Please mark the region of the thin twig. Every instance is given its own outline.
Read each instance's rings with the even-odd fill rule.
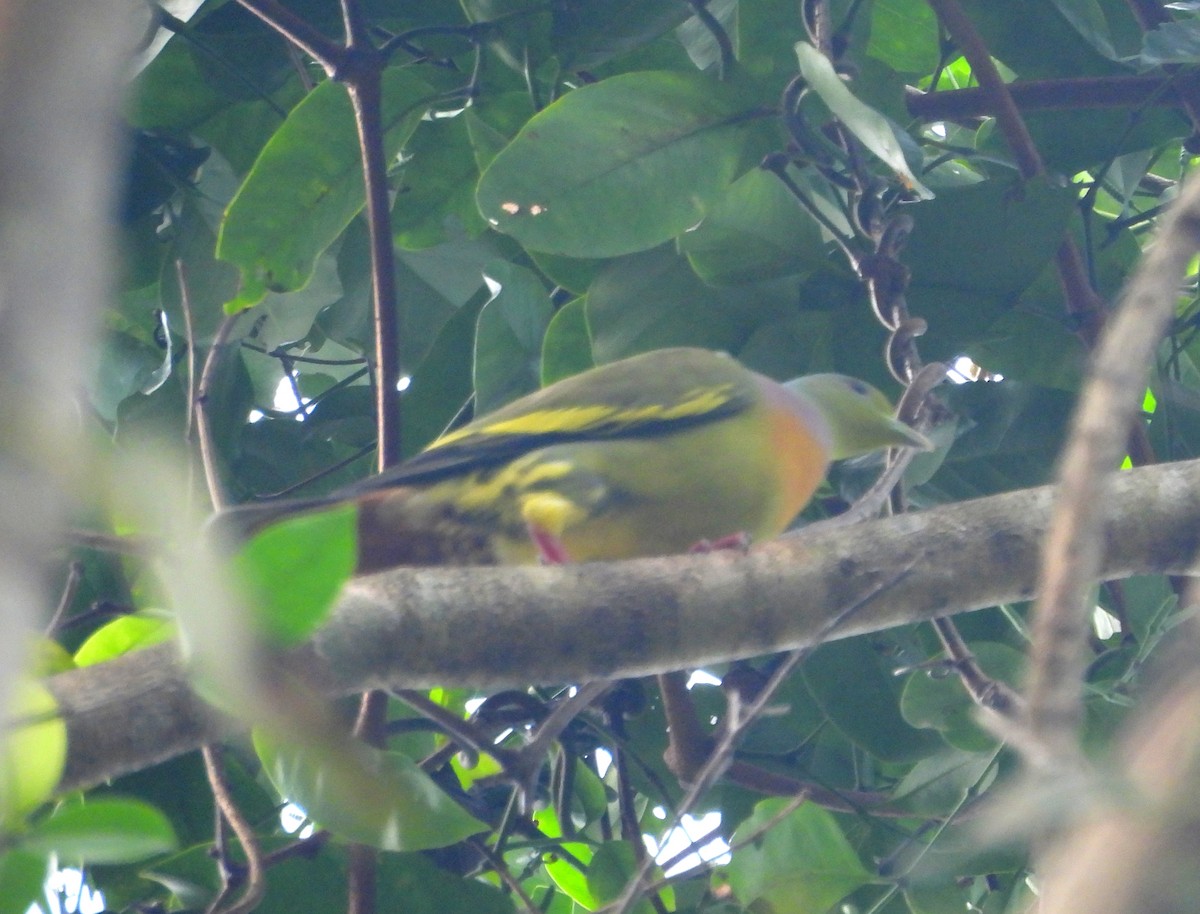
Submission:
[[[226,777],[219,749],[213,745],[207,745],[201,749],[206,773],[219,814],[234,832],[247,859],[246,868],[245,887],[237,901],[227,907],[220,907],[222,896],[218,897],[208,909],[209,914],[249,914],[261,901],[265,894],[266,886],[261,850],[256,833],[237,806]],[[222,865],[223,873],[227,875],[231,866],[229,860],[223,855]]]
[[[187,386],[186,390],[187,396],[185,427],[185,440],[192,441],[194,431],[197,376],[196,371],[196,343],[190,297],[187,282],[187,270],[182,258],[177,258],[175,264],[177,281],[180,293],[180,304],[183,315],[186,343]]]
[[[878,595],[899,583],[911,570],[906,568],[889,579],[874,587],[866,594],[832,616],[822,625],[810,646],[791,651],[776,668],[758,696],[739,712],[731,705],[732,714],[712,753],[685,794],[675,815],[671,827],[678,826],[682,818],[712,786],[729,765],[736,745],[748,726],[760,716],[773,699],[775,694],[812,650]],[[614,903],[603,909],[604,914],[626,914],[640,895],[653,861],[647,860],[640,865]]]
[[[1021,174],[1028,179],[1043,172],[1044,165],[1026,125],[984,42],[957,0],[926,0],[941,22],[961,50],[995,114],[998,126],[1016,160]]]
[[[527,796],[532,796],[532,786],[551,745],[574,718],[612,687],[612,682],[602,680],[583,684],[577,687],[575,694],[557,704],[546,718],[541,722],[529,743],[521,749],[512,767],[512,771]]]
[[[344,66],[346,53],[344,48],[323,35],[277,0],[237,0],[241,5],[311,57],[331,76]]]
[[[542,910],[528,894],[518,880],[514,878],[503,858],[495,853],[484,841],[477,837],[471,837],[467,842],[480,856],[487,860],[493,871],[509,890],[519,899],[524,910],[525,914],[542,914]]]
[[[218,328],[201,372],[195,396],[195,417],[199,448],[207,486],[214,509],[221,509],[229,503],[228,493],[221,478],[212,426],[208,414],[209,400],[220,361],[238,317],[230,314],[224,318]]]
[[[69,545],[102,552],[131,556],[145,556],[152,551],[154,544],[149,538],[105,533],[82,530],[69,530],[64,533],[64,538]]]
[[[1024,711],[1024,703],[1020,696],[1005,683],[989,676],[983,671],[973,653],[962,638],[956,626],[949,617],[941,617],[933,619],[933,626],[956,672],[971,698],[980,708],[998,715],[1003,719],[1011,723]]]
[[[83,579],[83,563],[79,561],[71,561],[68,566],[68,575],[55,610],[44,630],[44,634],[49,636],[57,631],[62,618],[73,603],[77,595]]]

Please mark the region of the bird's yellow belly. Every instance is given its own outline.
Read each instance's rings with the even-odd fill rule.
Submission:
[[[745,416],[742,421],[692,427],[664,436],[562,444],[536,450],[501,469],[441,484],[462,520],[490,526],[498,559],[504,562],[533,562],[540,556],[527,531],[532,526],[558,539],[571,561],[599,561],[684,552],[699,542],[744,533],[756,541],[772,538],[784,529],[807,502],[824,475],[828,460],[800,427],[764,431],[752,423],[766,421],[757,416]]]

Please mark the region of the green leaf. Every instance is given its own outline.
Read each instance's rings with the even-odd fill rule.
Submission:
[[[170,640],[175,635],[175,625],[171,619],[148,612],[141,612],[123,616],[105,624],[90,635],[78,649],[73,657],[75,665],[83,667],[107,661],[133,651]]]
[[[17,680],[5,719],[5,733],[0,745],[0,826],[17,824],[21,818],[51,797],[63,772],[67,756],[67,730],[52,693],[38,682]]]
[[[573,810],[581,813],[585,824],[590,824],[599,820],[608,812],[610,799],[609,791],[594,769],[582,759],[577,758],[575,762],[574,789],[574,801]]]
[[[65,804],[21,838],[23,846],[36,852],[56,854],[63,863],[117,864],[137,861],[173,850],[177,844],[170,822],[159,810],[139,800],[111,798],[104,798]]]
[[[1138,61],[1147,68],[1159,66],[1163,64],[1193,64],[1200,60],[1200,21],[1193,19],[1164,22],[1146,33],[1143,48]]]
[[[1002,5],[986,0],[963,0],[963,6],[992,54],[1023,79],[1126,75],[1129,71],[1105,57],[1065,17],[1056,3],[1043,0],[1012,0]],[[1122,16],[1136,23],[1127,8]],[[1123,4],[1108,4],[1110,13]]]
[[[591,333],[587,323],[586,298],[580,297],[569,302],[560,308],[549,323],[542,342],[541,385],[545,386],[594,367]]]
[[[491,23],[491,28],[487,31],[489,47],[511,69],[527,73],[537,69],[552,53],[552,40],[553,16],[551,7],[530,7],[521,0],[462,0],[462,8],[473,23]]]
[[[215,805],[200,753],[188,753],[165,762],[123,776],[88,795],[92,800],[105,796],[142,800],[166,815],[181,846],[211,842]],[[236,755],[226,753],[225,762],[227,776],[239,809],[254,821],[271,816],[275,807],[275,797],[264,785],[260,785],[245,769]]]
[[[1041,388],[1015,381],[998,383],[976,383],[944,388],[942,395],[959,417],[961,431],[936,474],[911,492],[915,502],[925,505],[987,495],[1045,484],[1051,480],[1054,463],[1069,424],[1075,398],[1064,391]]]
[[[690,345],[735,352],[747,335],[747,326],[755,314],[746,305],[745,289],[740,288],[718,289],[701,282],[685,260],[666,247],[613,260],[599,275],[588,291],[586,313],[593,340],[593,355],[598,364],[669,346]]]
[[[715,32],[706,21],[693,14],[676,28],[675,35],[696,68],[703,71],[715,68],[722,62],[722,49]],[[739,30],[740,24],[737,17],[740,12],[738,0],[711,0],[705,7],[707,14],[732,38]]]
[[[275,643],[286,646],[297,644],[309,636],[324,620],[336,595],[354,570],[357,556],[356,510],[353,505],[344,505],[285,519],[260,531],[238,553],[234,561],[235,574],[246,588],[251,608],[262,631]]]
[[[1105,57],[1116,60],[1119,54],[1114,47],[1109,27],[1099,3],[1095,0],[1053,0],[1053,4],[1079,35],[1085,39],[1094,49]]]
[[[93,376],[88,386],[91,403],[102,418],[111,423],[116,422],[119,405],[126,399],[138,394],[150,394],[159,387],[171,367],[171,355],[169,347],[161,347],[148,339],[150,327],[146,326],[131,333],[113,328],[107,329],[100,344],[99,355]]]
[[[968,345],[963,352],[990,372],[998,373],[1007,379],[1023,381],[1043,387],[1075,392],[1081,387],[1088,351],[1078,334],[1072,333],[1063,322],[1049,319],[1041,315],[1013,309],[998,318],[979,342]]]
[[[804,803],[778,821],[772,821],[792,802],[787,799],[772,799],[757,803],[753,815],[738,827],[731,840],[736,849],[726,870],[733,892],[743,906],[761,914],[824,913],[849,893],[871,881],[872,875],[863,865],[845,837],[832,814],[811,803]],[[751,834],[758,834],[748,843],[743,844]]]
[[[340,914],[345,910],[346,887],[346,862],[344,849],[331,842],[302,854],[287,856],[266,868],[264,874],[267,884],[266,897],[254,908],[255,914],[294,914],[300,910],[308,914]],[[222,888],[219,867],[214,866],[211,833],[209,839],[170,856],[158,859],[140,873],[141,878],[158,883],[169,892],[168,909],[198,911],[208,908]],[[261,851],[265,854],[274,853],[294,843],[294,835],[260,835]],[[231,835],[230,855],[235,864],[244,859]]]
[[[528,92],[510,92],[487,95],[465,112],[466,125],[478,169],[482,172],[535,113]]]
[[[317,259],[363,207],[365,198],[361,160],[350,101],[344,87],[331,80],[318,85],[291,113],[263,150],[228,209],[218,239],[217,256],[238,266],[242,272],[242,291],[228,306],[235,311],[257,303],[267,291],[285,292],[302,288],[310,279]],[[383,72],[384,158],[391,160],[416,128],[431,96],[431,88],[408,69],[396,67]]]
[[[776,175],[761,169],[753,169],[733,183],[714,205],[698,227],[678,237],[678,248],[688,259],[698,276],[709,284],[735,284],[803,273],[828,264],[826,246],[817,223],[801,206]]]
[[[593,896],[603,904],[616,900],[625,889],[628,883],[638,871],[639,863],[634,847],[628,841],[614,840],[603,843],[596,850],[587,870],[587,884]],[[652,914],[656,909],[648,899],[642,898],[628,909],[639,914]],[[667,910],[675,910],[673,891],[669,887],[659,894]],[[656,882],[663,877],[660,869],[654,867],[648,881]]]
[[[473,393],[473,376],[472,367],[479,314],[487,299],[484,292],[459,309],[443,327],[414,373],[409,387],[402,395],[403,436],[404,456],[411,456],[443,433],[471,401]]]
[[[871,13],[871,34],[866,53],[884,62],[895,71],[915,73],[929,73],[937,66],[939,56],[937,19],[930,6],[923,0],[875,0]]]
[[[912,313],[928,320],[930,331],[920,345],[926,357],[951,358],[961,354],[967,345],[990,338],[995,321],[1014,306],[1021,292],[1038,277],[1061,243],[1075,204],[1075,190],[1039,180],[1021,184],[995,180],[939,194],[938,198],[906,207],[915,224],[903,260],[913,273],[907,296]]]
[[[805,662],[802,669],[805,681],[818,703],[835,726],[852,741],[879,759],[891,762],[912,762],[941,747],[941,742],[934,734],[913,727],[900,716],[898,686],[893,673],[896,660],[875,645],[879,638],[858,637],[830,642],[817,648]]]
[[[552,4],[555,51],[565,69],[577,70],[594,68],[617,56],[638,48],[683,22],[689,15],[689,8],[671,0],[608,0],[602,3],[572,3]]]
[[[50,874],[49,870],[50,860],[48,855],[35,853],[16,847],[0,855],[0,914],[26,914],[33,903],[44,901],[44,885]]]
[[[574,90],[533,117],[510,144],[496,156],[481,177],[476,197],[481,212],[490,225],[511,235],[530,249],[584,258],[614,256],[652,248],[695,225],[736,176],[741,159],[745,131],[737,121],[745,106],[729,88],[697,74],[651,72],[624,74]]]
[[[966,798],[982,792],[985,780],[989,782],[996,777],[996,752],[994,747],[984,752],[966,751],[950,747],[917,762],[909,771],[893,791],[893,800],[920,815],[944,816],[956,811]]]
[[[475,877],[463,877],[439,867],[424,854],[383,855],[379,865],[377,910],[418,914],[449,914],[454,911],[475,914],[511,914],[516,910],[511,896]]]
[[[1115,601],[1107,588],[1101,588],[1101,600],[1109,610],[1121,610],[1123,618],[1129,625],[1129,632],[1144,649],[1155,643],[1155,640],[1163,636],[1178,606],[1179,598],[1166,578],[1155,575],[1135,575],[1120,582],[1119,599]]]
[[[560,287],[576,294],[583,294],[599,273],[609,261],[603,258],[591,258],[587,259],[573,258],[542,252],[532,251],[528,254],[539,270],[552,282]]]
[[[486,227],[475,205],[473,192],[479,173],[468,133],[465,116],[423,122],[404,148],[405,161],[391,218],[392,229],[397,246],[409,249],[422,249],[439,244],[464,231],[470,238],[479,235]]]
[[[477,415],[485,414],[539,387],[542,341],[553,312],[546,290],[536,275],[526,268],[497,259],[486,267],[485,276],[494,294],[484,306],[477,321],[474,364],[475,408]]]
[[[300,805],[313,820],[348,841],[366,844],[388,851],[414,851],[448,846],[487,829],[487,825],[465,812],[408,757],[358,744],[345,748],[356,755],[336,759],[328,751],[285,743],[256,728],[253,734],[254,746],[272,782],[281,795]]]
[[[562,842],[562,850],[576,859],[567,859],[555,850],[548,851],[542,855],[542,862],[546,872],[558,888],[576,903],[589,911],[598,909],[603,901],[593,893],[585,868],[592,861],[594,850],[591,844],[575,841]],[[540,830],[551,839],[562,838],[562,831],[557,812],[552,806],[535,812],[532,817]]]
[[[915,727],[936,729],[954,747],[968,751],[987,751],[996,745],[998,739],[976,722],[977,708],[958,677],[950,671],[938,676],[919,670],[908,677],[901,700],[901,711],[905,719]],[[1024,654],[1005,644],[983,642],[971,645],[972,651],[985,673],[1015,688],[1019,686],[1024,663]]]
[[[904,889],[904,898],[910,914],[962,914],[964,909],[969,910],[966,903],[963,889],[953,884],[941,883],[911,886]]]
[[[923,198],[929,198],[933,195],[917,179],[908,166],[894,127],[884,116],[855,97],[846,86],[826,56],[806,42],[798,42],[795,47],[802,75],[808,84],[821,98],[836,117],[876,156],[895,173],[905,186]]]
[[[268,292],[254,309],[253,315],[246,319],[255,321],[255,342],[269,351],[303,340],[312,333],[314,321],[319,313],[342,297],[344,291],[338,272],[338,259],[330,249],[321,254],[312,265],[310,277],[302,289],[286,293]]]

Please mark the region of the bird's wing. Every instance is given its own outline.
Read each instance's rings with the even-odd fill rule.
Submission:
[[[570,378],[525,397],[443,436],[415,457],[386,472],[352,485],[348,491],[363,491],[396,485],[420,484],[510,461],[518,456],[554,444],[587,440],[655,436],[735,414],[752,406],[760,395],[752,374],[729,357],[704,350],[680,348],[647,353]]]

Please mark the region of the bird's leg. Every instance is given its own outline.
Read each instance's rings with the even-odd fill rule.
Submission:
[[[531,523],[527,527],[530,538],[537,549],[543,564],[554,565],[562,565],[571,563],[571,559],[561,539],[556,535]]]
[[[751,537],[747,532],[743,531],[723,536],[714,540],[701,540],[691,546],[688,551],[691,554],[703,554],[723,550],[737,550],[744,553],[748,550],[751,543]]]

